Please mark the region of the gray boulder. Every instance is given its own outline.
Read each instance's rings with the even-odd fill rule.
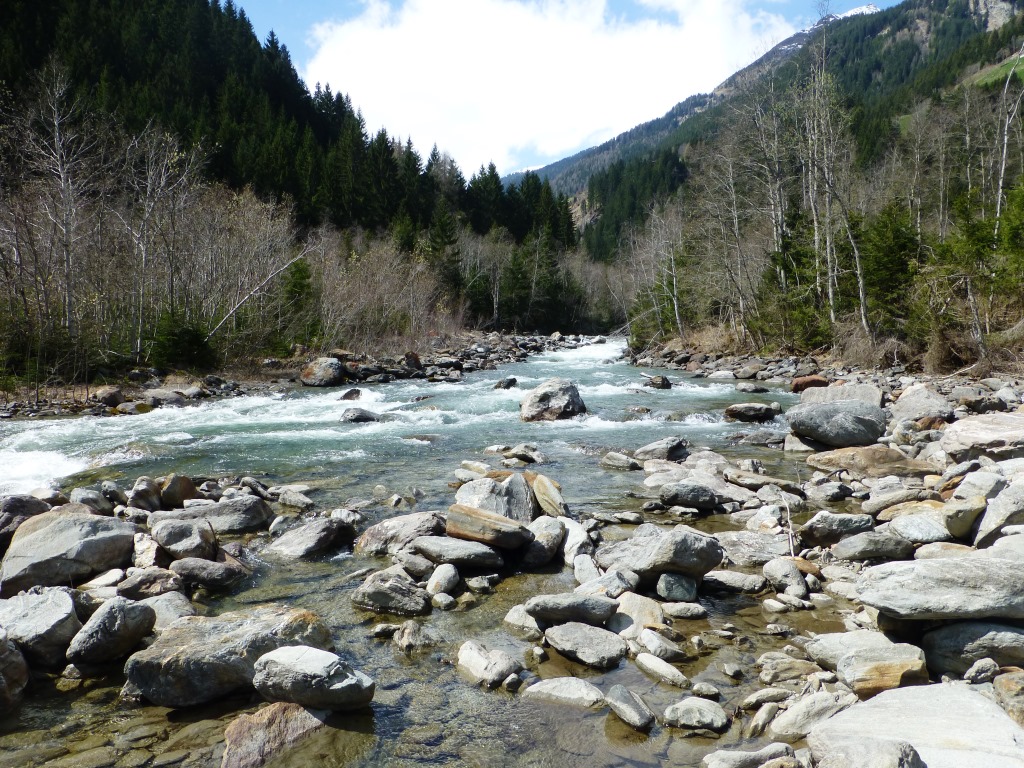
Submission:
[[[630,570],[644,579],[652,580],[664,573],[676,573],[699,578],[722,562],[724,551],[721,545],[715,538],[691,531],[676,529],[665,531],[653,526],[649,529],[641,525],[630,539],[601,545],[596,552],[596,560],[603,569]]]
[[[422,536],[432,536],[444,533],[445,521],[437,512],[422,512],[398,516],[380,522],[366,529],[356,542],[354,551],[358,554],[376,555],[395,554],[404,549],[414,540]]]
[[[427,591],[417,586],[411,577],[398,565],[387,569],[371,574],[353,594],[352,599],[354,604],[365,609],[379,613],[388,613],[400,615],[423,615],[431,612],[430,596]]]
[[[184,558],[171,563],[169,570],[179,576],[184,583],[214,590],[220,590],[229,589],[247,576],[249,572],[237,562],[232,559],[228,559],[224,562],[220,562],[198,558]]]
[[[857,704],[816,725],[810,731],[807,738],[813,759],[820,764],[838,751],[856,744],[861,755],[869,754],[872,746],[879,744],[910,744],[928,768],[1018,768],[1024,764],[1024,732],[996,703],[966,686],[943,684],[902,688],[883,692],[866,702]]]
[[[777,414],[776,410],[770,404],[756,403],[746,403],[732,404],[725,409],[724,415],[728,419],[744,422],[765,422],[773,420]]]
[[[151,478],[143,476],[137,479],[126,495],[129,507],[151,512],[160,510],[162,506],[161,490],[159,485]]]
[[[687,457],[689,444],[685,439],[678,437],[667,437],[643,446],[634,452],[634,458],[641,462],[653,460],[681,461]]]
[[[832,546],[831,551],[834,556],[839,559],[852,561],[874,559],[901,560],[913,557],[914,543],[891,532],[872,530],[845,538]]]
[[[344,367],[338,359],[331,357],[320,357],[310,362],[303,368],[300,374],[300,381],[304,386],[317,387],[328,387],[337,386],[345,382],[347,377]]]
[[[76,488],[71,491],[69,498],[70,503],[77,504],[82,504],[88,507],[97,514],[102,515],[109,516],[113,514],[113,504],[98,491],[90,489]]]
[[[197,615],[196,608],[188,598],[182,592],[167,592],[156,596],[145,598],[139,601],[153,609],[156,617],[153,629],[155,633],[160,633],[180,618]]]
[[[101,605],[72,640],[66,654],[68,661],[74,664],[100,664],[122,658],[130,653],[144,637],[150,634],[156,622],[156,612],[148,605],[116,596]]]
[[[11,540],[19,526],[31,517],[47,512],[51,508],[48,503],[31,495],[9,495],[0,497],[0,558],[7,550]]]
[[[284,533],[265,549],[265,553],[281,557],[297,559],[315,556],[335,548],[343,542],[352,542],[355,533],[354,526],[341,519],[331,517],[312,520]]]
[[[697,697],[688,697],[671,705],[665,710],[662,719],[666,725],[678,728],[693,730],[707,730],[719,733],[726,731],[730,723],[730,718],[720,704]]]
[[[308,708],[346,711],[368,707],[376,690],[374,681],[364,674],[353,669],[334,653],[305,645],[279,647],[259,657],[254,666],[253,686],[267,701],[294,703]]]
[[[81,513],[62,514],[58,512],[48,512],[33,517],[22,523],[12,540],[0,568],[0,594],[8,596],[37,585],[67,585],[86,581],[89,577],[113,568],[129,565],[134,545],[135,526],[116,519]]]
[[[821,404],[842,401],[859,401],[872,406],[881,407],[883,395],[879,388],[871,384],[846,383],[822,387],[813,387],[802,390],[800,398],[801,404]]]
[[[701,764],[702,768],[760,768],[770,761],[786,757],[793,757],[795,753],[790,745],[776,742],[768,745],[759,750],[754,751],[720,750],[705,756]]]
[[[548,644],[565,656],[588,666],[604,669],[614,667],[627,654],[627,645],[625,640],[610,631],[578,622],[570,622],[548,628],[544,635]]]
[[[603,625],[615,613],[620,601],[597,595],[588,595],[573,593],[566,594],[538,595],[530,598],[524,605],[525,612],[538,621],[554,624],[568,622],[579,622],[596,625]]]
[[[933,419],[937,418],[948,422],[953,420],[953,408],[948,400],[925,384],[916,384],[907,388],[891,406],[890,410],[894,421],[898,422],[906,420],[916,421],[925,418]]]
[[[553,378],[544,382],[525,396],[520,404],[520,416],[523,421],[546,421],[571,418],[586,413],[587,409],[574,383],[564,379]]]
[[[850,693],[820,691],[800,698],[773,720],[768,729],[769,736],[777,741],[793,743],[805,738],[814,727],[857,703],[857,696]]]
[[[517,674],[523,669],[522,665],[509,654],[499,649],[488,650],[483,646],[473,641],[465,641],[459,649],[457,659],[457,669],[474,683],[489,688],[496,688],[511,675]]]
[[[29,679],[29,670],[24,658],[14,642],[10,640],[4,629],[0,626],[0,719],[9,714],[20,704]]]
[[[989,658],[1001,666],[1024,666],[1024,629],[1015,626],[990,622],[967,621],[950,624],[931,630],[924,635],[921,643],[930,669],[936,674],[962,675],[976,662]]]
[[[941,449],[955,461],[960,462],[984,456],[997,460],[1011,459],[1024,457],[1024,413],[1015,412],[1011,413],[990,413],[964,418],[950,425],[944,430],[939,442]]]
[[[65,655],[72,640],[83,627],[75,611],[74,603],[68,590],[56,588],[23,593],[6,600],[0,600],[0,628],[6,631],[7,636],[34,665],[50,668],[62,666],[65,662]]]
[[[441,536],[423,536],[414,540],[411,545],[412,551],[422,555],[435,564],[450,563],[458,568],[479,569],[497,569],[503,567],[504,563],[502,556],[494,549],[482,543]]]
[[[193,557],[212,560],[217,550],[217,536],[210,523],[205,520],[192,520],[166,519],[151,525],[151,534],[154,540],[174,559]]]
[[[155,512],[150,515],[149,522],[151,527],[164,520],[208,521],[218,535],[243,533],[264,528],[268,526],[273,517],[273,511],[266,501],[255,495],[242,495],[234,498],[210,504],[205,504],[189,508]]]
[[[816,635],[804,645],[804,650],[811,659],[823,668],[832,671],[837,669],[842,658],[852,651],[871,649],[885,649],[890,648],[895,644],[881,632],[863,629],[848,632],[830,633]]]
[[[542,680],[526,688],[521,695],[526,700],[532,699],[552,703],[588,708],[598,708],[606,702],[604,696],[596,686],[581,679],[569,677],[559,677]]]
[[[860,601],[891,617],[920,620],[930,619],[957,620],[995,618],[1024,619],[1024,562],[1001,558],[965,557],[888,563],[866,569],[858,580],[856,588]]]
[[[215,617],[192,616],[179,619],[161,633],[151,646],[130,656],[125,666],[128,689],[136,692],[157,706],[176,707],[192,706],[217,699],[239,689],[251,687],[255,671],[255,663],[262,656],[280,647],[294,645],[329,646],[330,630],[318,617],[308,611],[268,603],[253,609],[225,613]]]
[[[872,530],[874,526],[874,519],[868,514],[856,514],[834,513],[823,510],[817,513],[805,524],[799,530],[801,539],[809,546],[828,546],[836,543],[847,537]]]
[[[647,731],[653,724],[655,720],[655,714],[645,702],[639,696],[622,685],[614,685],[609,690],[605,697],[607,705],[620,719],[634,729],[641,731]]]
[[[758,567],[777,557],[791,555],[788,537],[784,534],[772,534],[749,531],[724,531],[713,534],[723,548],[728,561],[737,566],[746,567]]]
[[[522,563],[525,568],[540,568],[551,562],[559,552],[565,537],[565,528],[560,519],[544,515],[531,522],[528,527],[535,539],[527,545],[523,553]]]
[[[1002,533],[1004,527],[1024,522],[1024,478],[1019,478],[1004,488],[993,498],[989,502],[980,519],[974,539],[974,545],[980,548],[991,546]]]
[[[829,403],[811,403],[798,405],[788,411],[786,417],[793,432],[801,437],[808,438],[828,446],[839,448],[855,446],[866,446],[874,443],[885,433],[886,421],[885,412],[879,407],[857,400],[842,400]]]

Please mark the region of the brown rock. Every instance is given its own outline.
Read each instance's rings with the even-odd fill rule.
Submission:
[[[303,739],[327,727],[325,721],[329,715],[328,711],[308,710],[296,704],[277,702],[253,714],[243,714],[230,723],[224,733],[226,745],[220,768],[258,768],[266,764],[279,753],[290,748]]]
[[[846,470],[858,478],[870,477],[874,478],[893,475],[922,477],[935,472],[935,467],[925,462],[909,459],[898,450],[879,444],[866,446],[843,448],[811,455],[807,459],[807,463],[813,468],[828,472]]]
[[[454,504],[449,508],[446,525],[446,534],[450,537],[479,542],[503,549],[515,550],[531,542],[535,537],[526,527],[515,521],[494,513],[460,504]]]
[[[825,378],[819,375],[811,375],[794,378],[791,382],[791,391],[795,393],[800,393],[809,388],[816,387],[825,387],[829,386],[829,381]]]

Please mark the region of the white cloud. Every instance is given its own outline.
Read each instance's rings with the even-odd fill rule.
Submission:
[[[346,93],[363,113],[369,132],[384,127],[391,136],[411,137],[422,154],[434,143],[454,157],[467,177],[492,160],[503,174],[532,163],[554,160],[607,139],[642,122],[656,118],[692,93],[707,91],[794,31],[781,15],[755,10],[750,0],[638,0],[653,16],[623,15],[607,0],[399,0],[393,6],[383,0],[364,0],[362,12],[347,20],[318,23],[311,34],[315,53],[302,74],[308,83],[331,83],[333,90]]]

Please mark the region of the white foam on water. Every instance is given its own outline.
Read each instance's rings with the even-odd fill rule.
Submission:
[[[74,457],[53,451],[15,451],[1,450],[0,458],[0,494],[11,494],[28,493],[40,487],[56,487],[57,480],[84,470],[88,467],[88,461],[79,457]]]

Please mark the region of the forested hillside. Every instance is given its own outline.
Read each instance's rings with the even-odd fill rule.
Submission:
[[[731,99],[682,127],[675,140],[687,164],[687,181],[675,195],[652,199],[619,242],[618,261],[632,287],[630,316],[636,343],[667,335],[692,335],[701,329],[717,328],[719,340],[752,348],[829,349],[887,364],[918,359],[935,368],[981,363],[982,367],[1023,362],[1024,330],[1024,187],[1023,62],[1024,20],[1010,3],[951,2],[910,1],[873,16],[856,17],[821,29],[799,56],[741,87]],[[987,14],[995,5],[1006,15],[997,29]],[[626,179],[645,175],[628,164],[618,172]]]
[[[287,49],[273,34],[261,44],[242,10],[216,0],[9,0],[0,11],[0,150],[5,171],[0,186],[0,375],[81,376],[91,369],[132,362],[183,363],[286,349],[290,344],[379,345],[465,322],[500,328],[567,328],[581,319],[579,290],[562,263],[578,239],[567,200],[532,174],[503,186],[495,168],[481,168],[467,181],[451,158],[435,149],[424,159],[407,139],[369,130],[348,97],[324,83],[309,92],[294,70]]]

